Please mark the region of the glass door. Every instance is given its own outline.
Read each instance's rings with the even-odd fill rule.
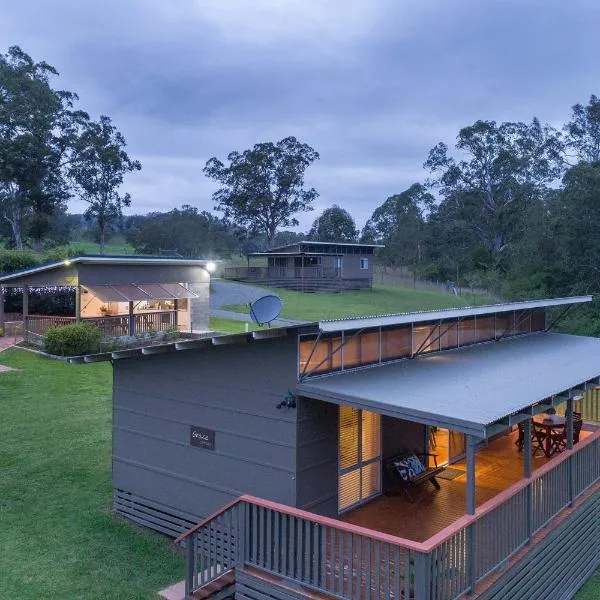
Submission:
[[[458,432],[433,426],[428,427],[428,443],[429,453],[437,455],[437,462],[438,466],[450,464],[459,460],[464,457],[466,451],[465,440],[465,435]],[[430,466],[434,466],[433,456],[429,458]]]
[[[381,422],[379,414],[343,406],[339,408],[339,451],[338,462],[339,466],[338,485],[338,511],[342,512],[359,505],[381,493]]]

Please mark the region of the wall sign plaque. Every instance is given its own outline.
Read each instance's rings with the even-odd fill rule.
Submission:
[[[215,431],[210,429],[196,426],[191,426],[190,431],[190,444],[193,446],[211,450],[215,450]]]

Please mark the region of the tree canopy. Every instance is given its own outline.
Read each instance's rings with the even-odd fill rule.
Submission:
[[[348,211],[335,204],[332,207],[325,209],[321,215],[314,221],[308,235],[310,239],[317,241],[354,242],[357,240],[359,233],[356,227],[354,220]]]
[[[319,196],[315,188],[306,188],[304,182],[305,171],[314,161],[319,159],[319,155],[311,146],[300,142],[294,137],[287,137],[276,143],[269,142],[256,144],[253,148],[241,152],[233,151],[227,157],[228,165],[214,157],[208,160],[203,170],[206,176],[216,181],[221,186],[213,195],[216,210],[222,212],[225,218],[237,226],[246,227],[253,233],[264,233],[271,248],[279,228],[299,225],[295,214],[312,210],[312,203]]]

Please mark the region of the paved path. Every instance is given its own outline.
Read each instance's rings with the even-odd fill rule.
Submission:
[[[254,301],[261,297],[270,293],[276,294],[276,292],[268,289],[253,286],[214,278],[211,282],[210,303],[210,316],[248,322],[252,321],[251,317],[246,313],[241,313],[223,309],[222,307],[234,304],[243,305]],[[293,324],[300,324],[306,321],[291,320],[289,319],[278,319],[273,321],[273,325],[282,326]]]
[[[21,342],[23,338],[22,337],[4,336],[0,338],[0,352],[7,349],[11,347],[17,343]]]

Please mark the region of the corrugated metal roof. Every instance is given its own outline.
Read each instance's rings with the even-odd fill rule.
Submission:
[[[339,242],[323,241],[305,240],[301,240],[292,243],[272,248],[271,251],[275,251],[296,246],[303,244],[316,246],[321,245],[339,246],[352,247],[384,248],[385,246],[381,244],[376,244],[353,242]]]
[[[130,301],[134,302],[146,300],[165,300],[189,298],[196,297],[196,294],[188,290],[182,285],[178,283],[167,283],[163,284],[131,284],[82,286],[88,290],[97,298],[104,302],[119,302]]]
[[[98,256],[91,255],[87,256],[80,256],[45,264],[8,274],[0,275],[0,283],[7,282],[25,276],[37,273],[54,270],[79,264],[101,264],[124,265],[144,265],[197,266],[205,268],[207,264],[214,261],[202,259],[163,257],[135,256]]]
[[[384,365],[312,379],[297,385],[297,393],[318,399],[372,410],[400,418],[436,425],[484,437],[486,426],[536,403],[581,385],[600,376],[600,339],[552,333],[539,333]]]
[[[372,316],[327,320],[319,321],[319,329],[324,332],[333,332],[413,323],[451,319],[479,315],[507,312],[591,302],[593,298],[589,295],[582,296],[530,301],[514,302],[490,305],[485,305],[473,307],[451,308],[438,310],[392,314],[388,315]]]

